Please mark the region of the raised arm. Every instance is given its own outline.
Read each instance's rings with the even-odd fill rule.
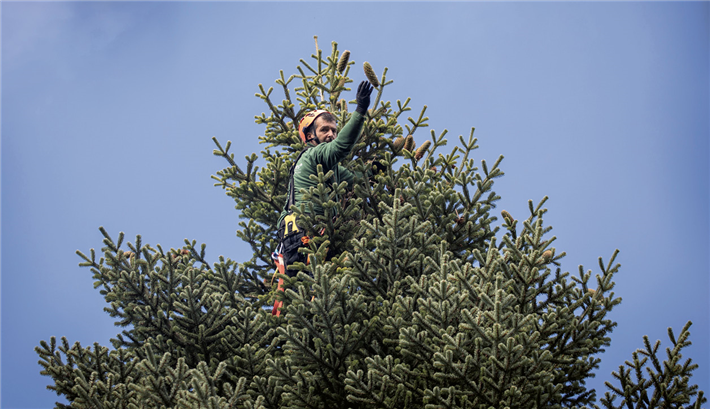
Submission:
[[[322,143],[311,149],[311,154],[313,159],[316,164],[321,164],[326,172],[334,167],[351,152],[359,136],[363,126],[366,112],[370,103],[370,98],[373,88],[371,84],[367,81],[363,81],[359,84],[356,96],[357,107],[350,119],[341,130],[336,138],[332,141],[328,143]]]

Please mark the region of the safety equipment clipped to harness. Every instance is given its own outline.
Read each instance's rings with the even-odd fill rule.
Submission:
[[[282,255],[286,267],[293,265],[296,262],[306,262],[306,256],[298,251],[298,249],[308,243],[309,239],[305,234],[305,231],[297,226],[296,216],[293,214],[289,214],[284,218],[283,229],[279,229],[280,241],[280,252]],[[296,276],[297,272],[296,270],[286,269],[286,274],[288,277],[292,277]]]
[[[285,274],[285,266],[282,254],[276,253],[272,253],[272,258],[277,268],[278,273]],[[280,316],[280,309],[283,305],[283,301],[275,300],[274,305],[272,311],[272,315]],[[279,278],[277,290],[284,291],[284,282],[283,278]],[[274,274],[272,278],[272,286],[273,284],[273,279],[277,276]]]
[[[289,277],[295,277],[298,271],[287,268],[297,262],[307,263],[307,257],[298,251],[298,249],[307,245],[310,239],[305,233],[304,229],[298,225],[296,215],[290,212],[277,227],[279,243],[275,257],[272,255],[278,272]],[[295,201],[294,173],[296,164],[305,150],[305,149],[297,157],[290,169],[289,195],[285,210],[290,211],[291,208]],[[282,301],[276,300],[272,311],[272,315],[279,316],[283,305]],[[280,277],[277,290],[284,291],[284,280]]]
[[[310,241],[303,229],[299,228],[296,222],[296,218],[294,214],[289,214],[284,219],[283,228],[279,228],[279,234],[280,242],[276,256],[274,260],[277,267],[278,272],[289,277],[295,277],[299,271],[286,268],[296,262],[308,263],[306,256],[298,251],[299,248],[305,246]],[[283,305],[283,301],[275,300],[271,315],[280,316],[280,310]],[[277,290],[284,291],[284,278],[279,278]]]

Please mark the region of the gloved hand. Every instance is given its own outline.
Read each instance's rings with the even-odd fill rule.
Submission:
[[[357,105],[356,112],[360,113],[361,115],[365,115],[370,103],[370,96],[372,92],[373,88],[371,84],[367,81],[363,81],[359,84],[356,96]]]

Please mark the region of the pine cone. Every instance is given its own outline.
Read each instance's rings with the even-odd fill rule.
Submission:
[[[339,88],[341,84],[344,80],[344,78],[339,81],[338,84],[334,86],[330,94],[331,96],[330,98],[336,100],[336,109],[337,107],[338,102],[337,99],[339,98],[341,92],[339,89]]]
[[[335,99],[337,99],[342,91],[342,86],[343,88],[346,82],[346,78],[341,78],[337,85],[333,94]]]
[[[503,216],[507,223],[512,225],[512,224],[514,220],[512,216],[508,211],[504,210],[501,213],[502,217]]]
[[[405,149],[411,152],[414,149],[415,145],[414,140],[412,135],[408,135],[405,139],[403,149]]]
[[[375,87],[379,87],[379,81],[372,67],[369,62],[364,62],[363,66],[365,74],[370,83]]]
[[[341,56],[337,66],[337,71],[342,74],[347,66],[347,64],[349,60],[350,52],[349,50],[345,50]]]
[[[552,252],[549,250],[547,250],[543,252],[542,257],[545,263],[548,263],[552,257]]]
[[[394,152],[397,153],[401,150],[404,145],[405,141],[405,138],[403,137],[397,137],[393,143]]]
[[[130,258],[134,257],[134,253],[130,251],[127,251],[123,252],[123,255],[128,258]]]
[[[417,161],[421,159],[431,144],[431,141],[427,140],[422,144],[420,148],[416,150],[415,158]]]
[[[190,254],[190,250],[186,249],[181,249],[180,254],[183,255],[188,255]]]
[[[339,103],[339,107],[341,111],[343,111],[347,113],[348,111],[347,107],[347,103],[345,99],[341,99]]]

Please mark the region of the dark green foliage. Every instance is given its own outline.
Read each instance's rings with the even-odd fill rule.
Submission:
[[[622,408],[637,409],[670,408],[700,408],[702,404],[707,402],[703,392],[698,390],[698,386],[688,384],[693,371],[698,367],[690,358],[681,364],[682,355],[681,350],[692,343],[688,342],[690,321],[682,329],[677,341],[671,328],[667,329],[673,348],[666,348],[666,360],[660,362],[657,354],[660,346],[659,340],[652,347],[648,338],[644,335],[644,349],[638,350],[632,354],[634,360],[624,362],[628,368],[621,365],[618,372],[612,372],[613,376],[621,385],[615,386],[609,382],[605,383],[612,392],[607,392],[601,400],[603,407],[610,409]],[[617,397],[622,398],[618,406],[614,404]]]
[[[496,227],[494,180],[502,175],[500,157],[491,165],[470,159],[478,144],[472,133],[444,154],[445,131],[416,147],[412,134],[426,125],[425,106],[417,117],[399,124],[411,101],[382,101],[383,90],[391,83],[383,72],[359,142],[343,164],[364,175],[372,173],[374,161],[381,163],[371,178],[358,180],[353,187],[328,184],[330,173],[312,175],[319,184],[305,194],[311,203],[320,205],[326,214],[315,215],[308,204],[294,210],[311,235],[322,230],[304,250],[310,263],[297,265],[299,276],[286,280],[286,292],[273,291],[274,265],[270,256],[277,246],[275,226],[286,199],[289,167],[303,146],[297,135],[297,122],[306,111],[318,108],[332,110],[341,125],[348,121],[349,71],[354,61],[342,57],[334,43],[331,55],[324,58],[319,50],[312,65],[302,60],[297,74],[276,80],[285,96],[279,104],[272,100],[273,89],[260,86],[258,95],[270,109],[255,118],[265,128],[261,158],[252,153],[241,167],[229,151],[232,143],[217,144],[216,155],[225,158],[229,166],[213,176],[235,203],[241,219],[238,235],[252,246],[253,256],[241,264],[221,257],[211,265],[205,259],[205,247],[186,240],[184,248],[166,251],[143,244],[140,236],[124,250],[122,233],[115,242],[104,229],[103,257],[78,252],[109,305],[106,310],[125,330],[112,341],[113,347],[71,345],[63,337],[60,347],[54,338],[36,348],[44,373],[55,381],[49,388],[68,399],[75,408],[530,408],[583,407],[595,403],[596,392],[586,387],[616,324],[607,315],[621,300],[613,294],[616,252],[592,282],[592,273],[580,267],[576,277],[561,270],[559,260],[565,255],[552,247],[551,227],[543,223],[545,197],[538,205],[529,202],[529,214],[517,221],[505,210],[503,227]],[[635,382],[623,366],[615,376],[623,386],[611,388],[628,408],[691,405],[697,407],[706,400],[687,382],[694,365],[679,365],[680,349],[688,344],[686,327],[674,347],[666,364],[657,363],[656,346],[634,354]],[[280,318],[271,315],[270,308],[277,297],[285,302]],[[653,369],[645,381],[641,370],[649,358]],[[601,403],[612,409],[614,400],[608,393]]]

